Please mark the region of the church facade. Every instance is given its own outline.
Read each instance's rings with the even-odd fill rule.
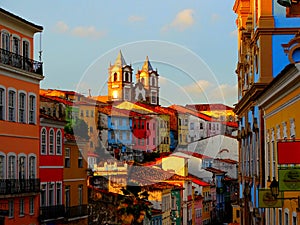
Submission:
[[[108,100],[111,102],[120,102],[124,101],[137,102],[141,102],[152,105],[159,105],[159,75],[157,71],[158,70],[154,70],[147,56],[142,67],[142,69],[137,71],[135,82],[133,79],[133,69],[131,65],[127,64],[123,56],[120,50],[114,64],[109,66],[108,89]]]

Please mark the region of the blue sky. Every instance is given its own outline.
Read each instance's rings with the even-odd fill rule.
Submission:
[[[74,90],[87,95],[90,88],[92,95],[107,95],[106,84],[109,64],[114,62],[120,49],[127,63],[132,64],[135,73],[148,55],[152,65],[160,73],[160,92],[162,105],[201,103],[223,103],[231,106],[237,102],[237,78],[235,72],[237,60],[237,41],[235,20],[236,16],[232,10],[234,0],[223,1],[217,0],[206,1],[202,0],[194,0],[178,1],[170,0],[160,1],[156,0],[148,1],[118,1],[114,0],[108,1],[96,0],[92,1],[58,0],[45,1],[37,0],[1,0],[1,7],[27,20],[44,27],[41,44],[45,78],[41,83],[42,88]],[[37,54],[40,47],[39,34],[35,37]],[[34,58],[38,61],[38,53]]]

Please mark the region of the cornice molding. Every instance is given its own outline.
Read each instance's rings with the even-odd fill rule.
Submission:
[[[234,112],[235,113],[238,115],[240,115],[248,109],[252,107],[252,106],[256,104],[256,100],[257,98],[260,94],[267,86],[269,84],[265,83],[254,83],[246,93],[239,101],[235,107]]]

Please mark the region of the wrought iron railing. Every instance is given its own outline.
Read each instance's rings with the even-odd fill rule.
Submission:
[[[77,205],[79,206],[66,207],[66,213],[65,215],[66,219],[81,217],[89,215],[88,214],[88,209],[87,205]]]
[[[0,63],[2,63],[8,65],[27,71],[38,74],[43,75],[43,73],[42,62],[40,62],[27,58],[15,53],[2,49],[0,49]]]
[[[15,194],[29,193],[34,192],[36,193],[40,191],[40,179],[0,179],[0,195]]]
[[[65,216],[65,209],[64,205],[55,205],[51,206],[46,206],[40,207],[40,221],[53,220],[59,219],[63,219]]]

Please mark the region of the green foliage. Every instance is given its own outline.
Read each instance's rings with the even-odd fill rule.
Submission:
[[[87,140],[88,138],[89,140],[88,131],[88,126],[86,122],[84,120],[80,119],[75,119],[77,120],[70,120],[66,125],[64,129],[64,130],[67,134],[71,134],[74,135],[79,136]]]

